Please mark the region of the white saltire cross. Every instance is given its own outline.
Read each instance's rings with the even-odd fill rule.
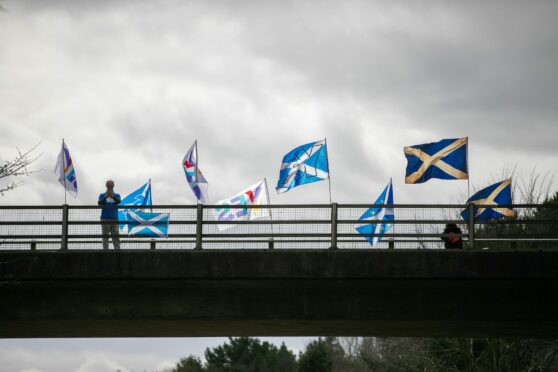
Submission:
[[[286,163],[282,163],[281,170],[285,169],[289,169],[289,173],[285,179],[285,184],[277,191],[281,192],[289,189],[290,186],[294,181],[296,173],[300,171],[305,174],[309,174],[316,177],[323,179],[327,179],[329,177],[329,173],[306,164],[303,163],[322,148],[322,146],[325,145],[325,140],[317,142],[309,149],[304,152],[299,158],[294,161]]]
[[[128,216],[134,220],[140,223],[140,225],[132,227],[129,231],[128,235],[133,235],[138,233],[143,229],[147,229],[155,234],[160,237],[164,237],[165,235],[162,231],[153,225],[161,220],[169,217],[169,213],[162,213],[150,219],[145,219],[141,217],[133,211],[128,211]]]
[[[495,201],[495,199],[504,188],[511,185],[511,179],[507,179],[500,184],[489,196],[485,198],[472,201],[471,202],[476,205],[499,205]],[[512,217],[515,215],[513,210],[508,208],[491,208],[495,211],[507,217]],[[488,208],[482,207],[475,213],[475,217],[479,216]]]

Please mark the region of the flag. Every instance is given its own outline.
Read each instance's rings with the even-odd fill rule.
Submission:
[[[55,174],[58,174],[58,181],[71,195],[75,197],[77,196],[78,188],[76,175],[72,160],[68,149],[64,141],[62,141],[62,147],[59,155],[57,161],[54,171]]]
[[[324,138],[324,140],[306,144],[295,148],[284,156],[279,174],[279,178],[276,189],[277,193],[283,193],[288,191],[292,188],[305,184],[324,180],[329,178],[329,172],[327,152],[327,146]]]
[[[125,206],[125,205],[142,206],[148,206],[152,205],[151,186],[150,181],[131,193],[122,199],[120,205]],[[132,209],[123,209],[118,211],[118,220],[123,222],[127,221],[127,212]],[[124,224],[120,224],[119,229],[121,233],[126,233],[128,230],[128,225]]]
[[[269,200],[267,186],[267,182],[262,180],[230,198],[222,200],[215,204],[220,205],[224,207],[215,209],[216,219],[219,221],[240,221],[253,220],[270,216],[269,209],[267,208],[228,208],[225,206],[236,205],[252,205],[256,206],[261,205],[269,205]],[[218,229],[222,230],[235,226],[231,224],[232,225],[218,225]]]
[[[468,137],[455,139],[444,139],[438,142],[411,146],[404,148],[404,152],[408,162],[407,165],[405,183],[408,184],[423,183],[432,178],[452,180],[455,179],[468,179],[467,149],[468,143]]]
[[[512,204],[511,185],[511,179],[508,179],[501,182],[499,182],[479,191],[468,199],[467,203],[472,203],[476,205],[485,205],[489,206],[508,205]],[[513,210],[509,208],[478,207],[474,206],[474,215],[475,221],[486,221],[506,217],[511,217],[515,215]],[[465,209],[461,213],[462,218],[468,222],[469,217],[469,210]]]
[[[361,221],[394,221],[394,212],[393,208],[389,208],[389,206],[393,205],[393,194],[392,183],[390,179],[390,183],[385,188],[374,204],[377,205],[384,205],[387,207],[374,207],[367,210],[359,219]],[[375,246],[383,238],[380,236],[370,236],[373,234],[386,234],[394,224],[386,223],[370,223],[355,228],[369,242],[371,246]]]
[[[202,204],[206,204],[209,202],[208,191],[208,183],[202,173],[198,167],[197,140],[196,140],[184,157],[182,163],[186,178],[189,185],[195,195],[197,200]]]
[[[169,213],[157,213],[145,212],[137,210],[127,210],[127,217],[129,229],[128,236],[168,237]]]

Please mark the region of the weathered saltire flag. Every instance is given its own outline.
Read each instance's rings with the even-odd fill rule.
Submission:
[[[207,204],[209,202],[208,191],[208,183],[198,167],[197,140],[196,140],[184,157],[182,163],[183,169],[185,173],[187,181],[195,196],[198,201],[203,204]]]
[[[169,213],[157,213],[145,212],[137,210],[127,210],[127,219],[129,228],[128,235],[133,236],[160,237],[168,237]]]
[[[54,173],[58,175],[58,181],[72,196],[77,197],[78,189],[77,180],[75,171],[71,157],[68,148],[63,140],[61,150],[58,156],[56,165],[54,169]]]
[[[394,212],[393,208],[389,208],[389,206],[393,205],[393,194],[392,183],[390,179],[390,183],[386,187],[378,198],[374,203],[376,205],[383,205],[386,207],[374,207],[367,210],[359,219],[361,221],[374,222],[356,227],[356,230],[369,242],[371,246],[374,246],[382,240],[382,236],[373,236],[373,234],[385,234],[392,228],[393,224],[388,223],[394,220]]]
[[[240,221],[253,220],[270,216],[269,208],[230,208],[226,206],[264,206],[269,205],[269,200],[266,180],[263,180],[242,191],[233,197],[219,201],[215,204],[220,205],[224,207],[215,209],[216,219],[219,221]],[[224,225],[217,225],[220,230],[224,230],[236,226],[233,224],[228,224]]]
[[[298,147],[286,154],[283,159],[280,171],[279,178],[276,189],[277,193],[283,193],[288,191],[292,188],[302,185],[319,181],[325,180],[329,178],[329,170],[327,152],[327,146],[324,138],[324,140],[306,144]]]
[[[151,206],[152,204],[151,182],[149,181],[122,199],[120,206]],[[118,220],[123,222],[127,221],[127,212],[133,209],[120,209],[118,212]],[[127,233],[128,229],[128,224],[120,224],[119,229],[120,233]]]
[[[511,179],[508,179],[489,186],[479,191],[469,198],[467,202],[475,204],[474,209],[474,215],[475,221],[485,221],[507,217],[513,217],[515,214],[513,210],[507,207],[501,208],[497,208],[498,205],[512,205],[511,183]],[[469,217],[469,210],[465,209],[461,213],[462,218],[468,222]],[[486,206],[488,207],[478,207],[475,205]]]
[[[456,139],[444,139],[438,142],[411,146],[403,148],[407,160],[405,184],[423,183],[432,178],[450,180],[461,179],[468,179],[467,149],[468,143],[468,138],[460,138]]]

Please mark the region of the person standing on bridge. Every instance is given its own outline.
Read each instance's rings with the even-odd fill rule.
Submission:
[[[120,249],[119,229],[118,224],[114,222],[118,220],[118,208],[115,206],[121,203],[121,199],[120,195],[114,192],[114,180],[106,180],[106,191],[99,195],[98,206],[104,206],[101,211],[101,218],[102,235],[103,249],[108,250],[109,248],[109,233],[115,250]]]
[[[459,249],[463,248],[463,242],[461,236],[462,232],[460,228],[456,224],[452,223],[447,223],[443,233],[445,236],[441,237],[445,244],[445,249]]]

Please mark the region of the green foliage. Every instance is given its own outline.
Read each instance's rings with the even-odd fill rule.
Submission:
[[[189,357],[181,359],[176,366],[172,371],[173,372],[203,372],[204,370],[203,366],[199,358],[193,356],[189,356]]]

